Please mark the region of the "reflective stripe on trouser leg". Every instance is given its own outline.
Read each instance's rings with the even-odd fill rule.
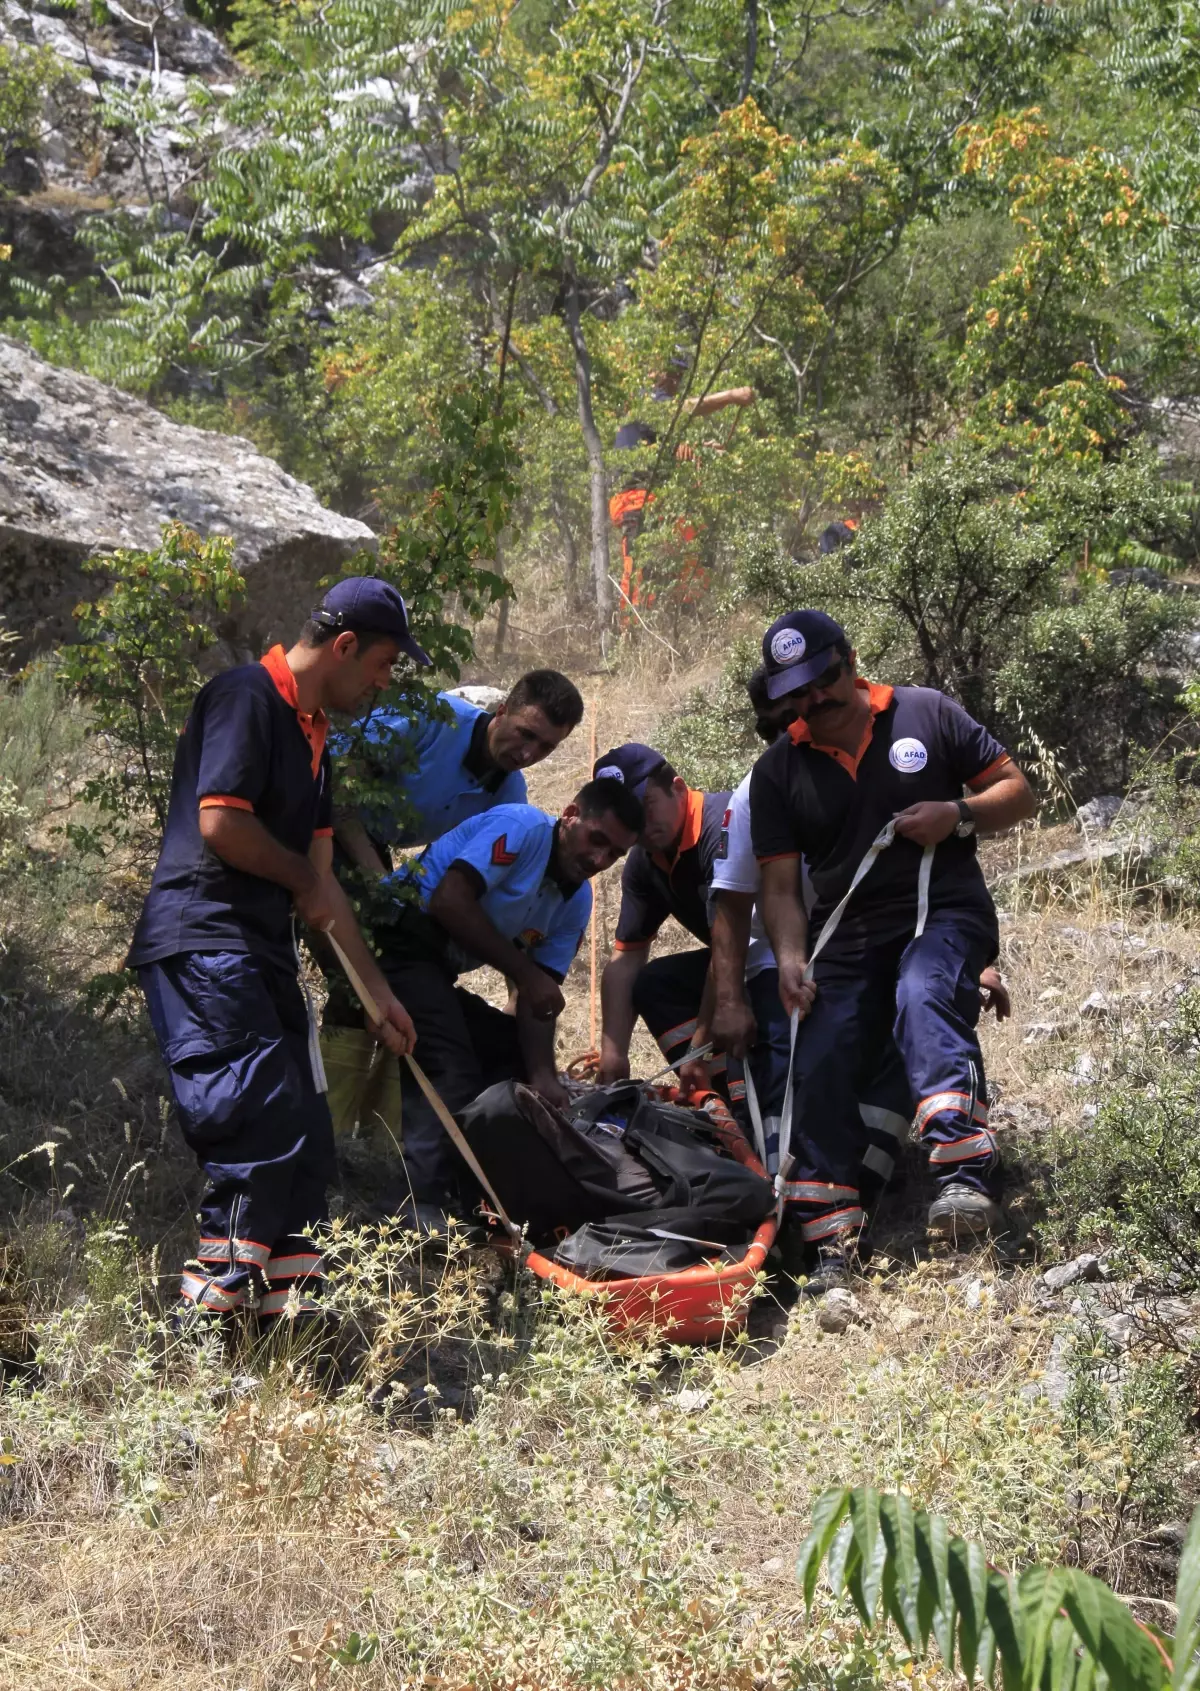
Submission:
[[[919,1140],[928,1150],[931,1169],[944,1180],[961,1179],[990,1193],[989,1177],[994,1176],[999,1160],[995,1136],[990,1128],[987,1105],[978,1099],[975,1089],[977,1082],[972,1072],[973,1088],[965,1093],[948,1087],[922,1100],[917,1110],[916,1125]]]
[[[995,1198],[999,1190],[999,1157],[988,1119],[987,1093],[977,1027],[980,1012],[979,973],[995,950],[995,927],[966,911],[932,910],[924,935],[908,944],[901,960],[896,989],[895,1041],[901,1052],[916,1109],[914,1119],[915,1135],[930,1156],[931,1171],[940,1184],[962,1183]]]
[[[323,1259],[310,1240],[302,1236],[287,1236],[277,1242],[266,1266],[268,1289],[260,1303],[259,1312],[262,1317],[281,1315],[289,1316],[318,1310],[321,1306],[318,1300],[325,1284]]]

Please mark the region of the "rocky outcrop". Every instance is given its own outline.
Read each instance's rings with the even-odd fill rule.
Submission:
[[[187,16],[179,0],[134,0],[109,10],[101,25],[85,3],[70,9],[46,0],[0,0],[0,46],[19,56],[35,51],[58,61],[62,74],[48,78],[37,135],[0,157],[0,243],[12,246],[20,273],[36,281],[57,275],[72,283],[94,267],[93,256],[79,236],[88,218],[123,207],[133,215],[191,215],[191,191],[201,159],[222,126],[214,108],[207,126],[200,121],[193,95],[198,82],[207,85],[206,99],[232,92],[239,70],[219,36]]]
[[[323,508],[310,488],[292,478],[245,440],[176,424],[144,402],[84,375],[48,364],[18,343],[0,336],[0,613],[27,648],[42,648],[71,637],[73,606],[99,585],[79,567],[88,554],[118,546],[153,547],[166,521],[179,519],[202,534],[227,533],[235,537],[237,562],[247,577],[248,601],[237,630],[250,644],[292,633],[310,605],[315,583],[376,538],[366,525]]]

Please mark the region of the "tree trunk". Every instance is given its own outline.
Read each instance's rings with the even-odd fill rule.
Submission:
[[[739,106],[745,101],[752,87],[757,58],[759,25],[758,0],[746,0],[746,39],[743,72],[738,101]]]
[[[573,348],[579,419],[589,465],[591,502],[591,571],[595,603],[603,647],[606,643],[613,612],[612,588],[609,573],[609,527],[607,483],[602,442],[595,421],[592,403],[591,363],[582,328],[578,279],[573,271],[568,275],[564,303],[565,319]]]
[[[564,549],[564,582],[568,607],[573,610],[578,609],[579,599],[578,570],[578,548],[565,505],[556,486],[551,492],[550,499],[552,512],[562,540]]]

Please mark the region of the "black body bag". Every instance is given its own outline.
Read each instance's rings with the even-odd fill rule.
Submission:
[[[595,1090],[576,1102],[568,1118],[522,1083],[509,1081],[486,1089],[461,1115],[463,1131],[510,1215],[537,1245],[560,1241],[591,1224],[608,1223],[615,1232],[591,1233],[577,1245],[578,1273],[586,1273],[582,1252],[614,1261],[617,1238],[660,1230],[637,1241],[662,1267],[606,1269],[608,1274],[671,1272],[731,1249],[737,1258],[775,1202],[771,1183],[718,1150],[704,1113],[664,1104],[634,1082]]]

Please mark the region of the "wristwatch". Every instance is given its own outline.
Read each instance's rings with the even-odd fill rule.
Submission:
[[[954,830],[955,838],[966,839],[973,835],[976,829],[976,820],[966,800],[958,799],[957,804],[960,819]]]

